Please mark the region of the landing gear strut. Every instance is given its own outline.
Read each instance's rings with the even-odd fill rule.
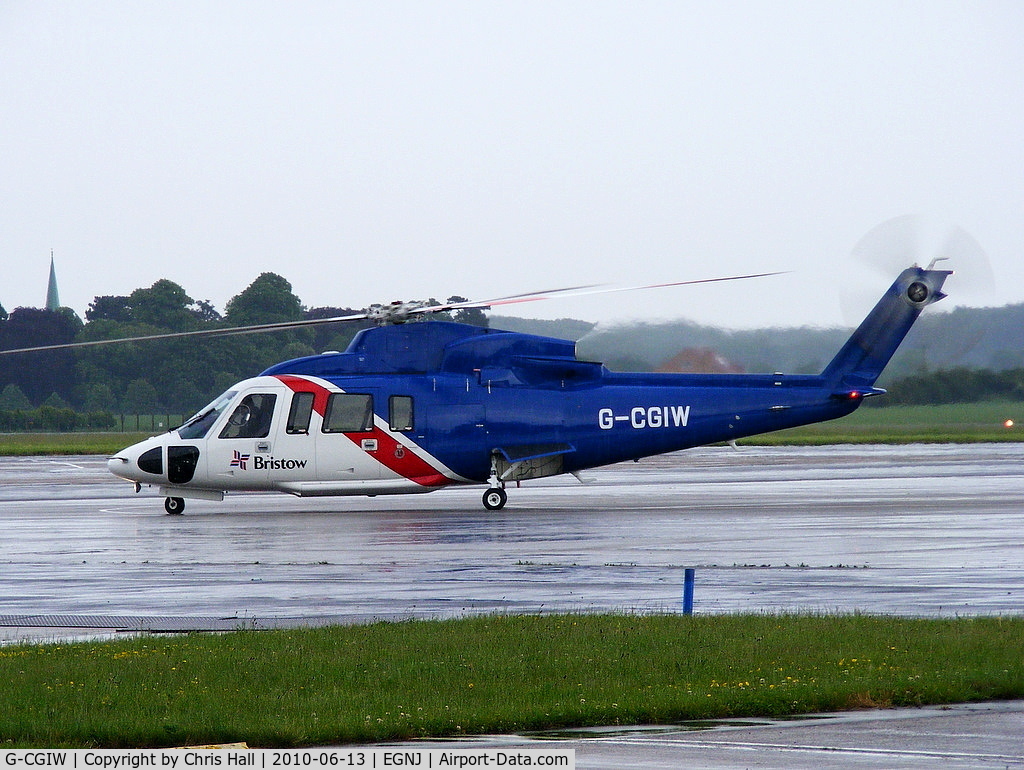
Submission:
[[[167,513],[173,515],[179,515],[183,514],[185,506],[184,499],[179,497],[167,497],[164,502],[164,506]]]
[[[504,507],[507,501],[507,494],[504,488],[504,483],[500,478],[498,474],[497,461],[497,449],[491,454],[491,464],[490,475],[488,479],[489,489],[484,492],[483,499],[483,505],[488,510],[499,510]]]

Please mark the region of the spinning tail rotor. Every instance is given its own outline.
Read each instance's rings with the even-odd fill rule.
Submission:
[[[872,229],[856,244],[850,254],[841,305],[844,320],[852,325],[859,321],[874,302],[880,288],[890,281],[892,276],[912,264],[953,270],[949,283],[958,300],[967,304],[989,300],[996,285],[989,259],[978,242],[963,228],[953,225],[944,225],[932,218],[921,215],[903,215],[883,222]]]

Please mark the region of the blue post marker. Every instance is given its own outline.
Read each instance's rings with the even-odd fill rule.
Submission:
[[[684,575],[683,604],[683,614],[688,615],[692,615],[693,611],[693,600],[695,576],[695,568],[685,568]]]

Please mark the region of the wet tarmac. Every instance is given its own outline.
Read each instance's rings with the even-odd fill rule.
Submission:
[[[947,707],[871,710],[780,720],[754,719],[697,722],[678,726],[584,729],[543,736],[495,736],[456,742],[417,742],[417,748],[469,748],[514,749],[546,747],[555,739],[559,748],[576,750],[576,768],[619,770],[638,767],[647,770],[678,770],[682,768],[769,768],[775,770],[838,768],[862,770],[866,768],[1024,768],[1024,701],[956,705]]]
[[[162,501],[108,475],[102,458],[0,458],[0,624],[10,629],[14,620],[57,625],[180,630],[183,624],[213,628],[457,615],[477,612],[616,611],[669,612],[680,609],[684,567],[696,567],[695,613],[802,610],[918,615],[1019,614],[1024,607],[1024,450],[1018,444],[873,447],[703,449],[591,471],[586,486],[569,477],[536,481],[509,491],[510,503],[500,513],[483,511],[477,487],[404,497],[302,499],[270,494],[230,496],[220,503],[189,501],[184,517],[164,515]]]
[[[501,612],[595,611],[679,612],[684,568],[696,567],[695,612],[782,611],[861,612],[924,616],[1021,614],[1024,605],[1024,446],[1005,444],[865,447],[702,449],[591,471],[585,486],[571,478],[546,479],[510,489],[508,506],[500,512],[483,511],[477,487],[406,497],[300,499],[279,495],[236,495],[217,503],[189,501],[185,516],[165,516],[161,500],[107,475],[104,457],[0,458],[0,640],[49,639],[143,631],[217,630]],[[579,767],[767,766],[929,766],[939,759],[954,766],[1024,766],[1024,708],[1018,702],[997,710],[969,707],[954,723],[979,727],[949,749],[929,735],[949,733],[949,711],[912,710],[911,716],[936,722],[894,722],[893,712],[863,712],[835,721],[841,741],[815,722],[804,736],[789,723],[718,726],[712,733],[664,729],[580,738]],[[891,731],[902,731],[904,742],[889,746]],[[863,714],[880,714],[869,730]]]

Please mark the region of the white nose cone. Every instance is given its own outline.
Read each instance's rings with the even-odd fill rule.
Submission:
[[[107,462],[107,469],[114,475],[124,479],[133,480],[129,475],[131,464],[128,458],[122,455],[116,455],[109,458]]]
[[[115,476],[131,481],[146,483],[156,483],[166,479],[163,457],[164,453],[161,437],[152,437],[119,451],[107,461],[108,470]]]

